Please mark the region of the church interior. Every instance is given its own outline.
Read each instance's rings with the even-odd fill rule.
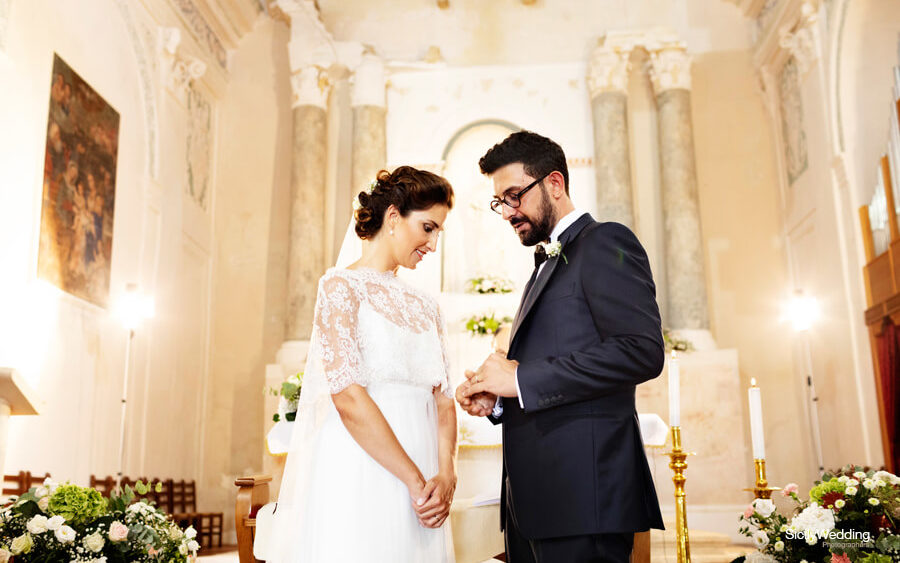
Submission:
[[[338,261],[356,196],[381,170],[409,165],[445,176],[455,188],[455,203],[437,251],[400,278],[434,295],[445,313],[453,384],[495,349],[532,270],[530,253],[488,207],[493,188],[477,167],[482,153],[514,131],[533,130],[558,142],[566,153],[573,202],[598,220],[622,222],[636,234],[649,255],[669,351],[662,374],[636,388],[646,454],[668,530],[644,538],[642,561],[689,561],[679,547],[684,529],[695,562],[726,562],[767,548],[740,531],[739,518],[761,488],[797,485],[802,498],[819,479],[846,466],[900,472],[900,266],[900,227],[900,2],[885,0],[0,0],[0,452],[5,496],[23,494],[46,477],[108,492],[119,478],[159,482],[200,534],[200,561],[255,561],[237,547],[249,521],[234,509],[276,498],[291,422],[290,401],[279,395],[303,369],[310,340],[318,278]],[[459,411],[459,482],[451,520],[458,563],[481,563],[504,551],[498,523],[501,441],[498,427]],[[671,427],[677,427],[686,456],[683,487],[673,480]],[[791,498],[776,491],[771,500],[789,514]]]

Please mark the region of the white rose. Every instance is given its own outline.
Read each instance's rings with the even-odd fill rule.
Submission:
[[[47,526],[49,530],[54,531],[58,530],[60,526],[64,525],[65,518],[59,515],[55,515],[49,518]]]
[[[755,499],[753,503],[754,510],[764,518],[768,518],[773,512],[774,514],[776,508],[774,503],[769,499]]]
[[[58,541],[62,543],[69,543],[73,542],[76,538],[76,533],[74,529],[68,526],[64,525],[55,531],[55,535]]]
[[[104,548],[105,542],[102,536],[99,532],[95,532],[84,538],[83,543],[86,548],[95,553],[99,552]]]
[[[861,471],[856,471],[858,472],[853,473],[853,476],[858,479],[862,479],[866,478],[866,473]]]
[[[40,499],[49,495],[49,490],[48,488],[44,486],[39,486],[41,487],[37,487],[34,494],[37,499]]]
[[[199,543],[195,540],[190,540],[187,544],[188,549],[192,552],[196,552],[200,547]]]
[[[40,534],[48,530],[48,519],[44,516],[40,515],[36,515],[29,520],[26,524],[26,529],[32,534]]]
[[[182,555],[188,555],[188,552],[187,545],[183,543],[179,545],[179,553]]]
[[[849,495],[852,496],[857,494],[858,490],[856,487],[851,486],[847,488],[845,492]]]
[[[33,538],[28,534],[23,534],[15,538],[10,545],[10,550],[12,555],[17,555],[30,552],[33,546]]]
[[[50,496],[46,496],[38,500],[37,504],[40,510],[46,513],[49,507]]]
[[[867,490],[871,490],[877,487],[875,480],[871,479],[866,479],[863,481],[863,485]]]
[[[185,537],[189,540],[196,538],[197,534],[197,531],[192,527],[194,526],[189,526],[184,532]]]
[[[753,532],[752,539],[757,548],[761,549],[769,544],[769,540],[768,536],[765,532],[761,531]]]
[[[0,548],[0,563],[8,563],[9,560],[12,554],[8,550],[4,548]]]
[[[774,544],[774,548],[776,552],[781,552],[783,551],[785,546],[784,542],[779,540]]]

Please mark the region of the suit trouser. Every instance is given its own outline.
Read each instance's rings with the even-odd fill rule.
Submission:
[[[505,544],[508,563],[629,563],[634,537],[634,533],[610,533],[529,540],[521,535],[511,503],[507,502],[506,509]]]

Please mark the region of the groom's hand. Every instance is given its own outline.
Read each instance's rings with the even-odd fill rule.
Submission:
[[[489,356],[469,381],[470,385],[466,393],[469,397],[484,393],[489,393],[501,397],[518,397],[518,391],[516,385],[516,372],[518,361],[507,359],[504,354],[496,352]]]
[[[497,397],[489,393],[482,393],[475,395],[469,395],[468,391],[472,384],[472,379],[476,373],[467,369],[465,373],[467,380],[456,388],[456,399],[464,410],[470,415],[481,417],[490,415],[496,403]]]

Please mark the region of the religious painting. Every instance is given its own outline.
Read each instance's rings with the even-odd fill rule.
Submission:
[[[796,180],[808,167],[807,143],[805,131],[799,70],[796,60],[792,56],[783,66],[779,80],[780,107],[785,163],[789,184],[793,184]]]
[[[54,55],[46,142],[38,266],[38,276],[70,294],[102,307],[108,304],[115,196],[115,186],[120,115],[58,55]]]

